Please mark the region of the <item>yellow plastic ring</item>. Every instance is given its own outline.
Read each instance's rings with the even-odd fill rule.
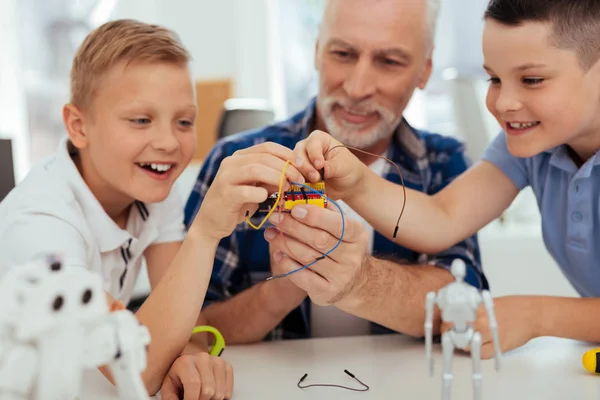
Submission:
[[[214,343],[210,349],[209,354],[215,356],[220,357],[225,347],[225,341],[223,336],[218,329],[207,325],[203,326],[197,326],[192,330],[192,335],[197,333],[204,332],[208,332],[214,334]]]

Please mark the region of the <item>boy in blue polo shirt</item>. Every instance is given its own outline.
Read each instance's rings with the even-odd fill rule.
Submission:
[[[407,189],[406,208],[395,240],[400,244],[421,252],[437,252],[469,236],[499,216],[523,188],[531,186],[536,196],[542,217],[543,238],[549,251],[582,299],[544,296],[506,296],[495,300],[502,351],[515,348],[538,336],[554,336],[594,342],[600,340],[600,319],[594,318],[600,307],[600,286],[600,137],[600,2],[593,0],[491,0],[486,10],[483,44],[486,71],[491,76],[486,106],[504,129],[487,149],[482,160],[433,197]],[[315,132],[295,149],[298,159],[295,164],[307,176],[324,166],[329,196],[344,199],[380,232],[392,237],[402,198],[402,188],[378,177],[366,168],[345,148],[326,152],[338,143],[324,132]],[[494,352],[485,312],[481,309],[475,326],[483,335],[482,357],[489,358]],[[303,214],[297,206],[291,213],[310,225],[310,212]],[[297,266],[285,256],[282,262],[286,271]],[[374,193],[378,196],[377,206],[372,206]],[[310,277],[311,271],[301,271],[306,277]]]

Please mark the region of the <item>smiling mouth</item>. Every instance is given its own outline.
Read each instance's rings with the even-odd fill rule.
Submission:
[[[526,129],[534,127],[539,125],[541,121],[534,121],[530,122],[508,122],[507,125],[512,129]]]
[[[167,173],[173,168],[174,164],[152,163],[135,163],[141,168],[159,175],[163,175]]]

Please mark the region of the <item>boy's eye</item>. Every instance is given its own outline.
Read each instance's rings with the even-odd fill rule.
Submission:
[[[177,123],[183,127],[190,127],[194,125],[192,121],[186,120],[181,120]]]
[[[129,119],[129,121],[135,124],[142,125],[148,124],[150,123],[150,119],[148,118],[132,118],[134,119]]]
[[[523,78],[523,83],[525,83],[527,85],[534,85],[542,83],[545,80],[542,78]]]
[[[500,83],[500,79],[496,77],[490,77],[488,80],[489,83],[490,81],[490,84],[495,85],[499,84]]]

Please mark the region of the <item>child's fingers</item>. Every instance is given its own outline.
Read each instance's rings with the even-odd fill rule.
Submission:
[[[325,155],[330,149],[336,145],[335,140],[328,134],[322,131],[317,130],[312,132],[309,137],[306,144],[306,152],[307,156],[314,167],[319,170],[324,167]]]
[[[236,151],[234,155],[264,154],[270,154],[284,161],[293,160],[293,151],[290,149],[277,143],[271,142],[266,142],[264,143],[258,144],[247,148]]]
[[[230,204],[231,204],[240,209],[247,205],[247,203],[254,204],[258,204],[263,202],[268,198],[269,192],[265,188],[261,187],[252,186],[246,185],[238,185],[231,188],[226,196],[230,199]],[[250,207],[246,207],[247,210]]]
[[[285,165],[286,162],[270,154],[260,153],[262,154],[255,154],[239,155],[228,157],[223,162],[221,167],[226,174],[228,172],[236,176],[239,169],[252,164],[262,165],[270,168],[278,174],[278,178],[274,185],[278,186],[282,171],[285,167],[285,176],[289,182],[295,182],[304,183],[305,181],[304,177],[300,171],[291,164]]]
[[[236,171],[228,176],[228,183],[232,185],[251,185],[264,186],[278,188],[281,181],[281,172],[262,164],[251,164],[240,167]],[[286,190],[289,186],[287,179],[283,178],[283,189]]]
[[[309,139],[304,139],[296,144],[294,151],[294,166],[299,169],[302,174],[308,178],[311,182],[315,182],[321,179],[319,171],[313,166],[311,160],[310,160],[306,151],[306,146]]]

